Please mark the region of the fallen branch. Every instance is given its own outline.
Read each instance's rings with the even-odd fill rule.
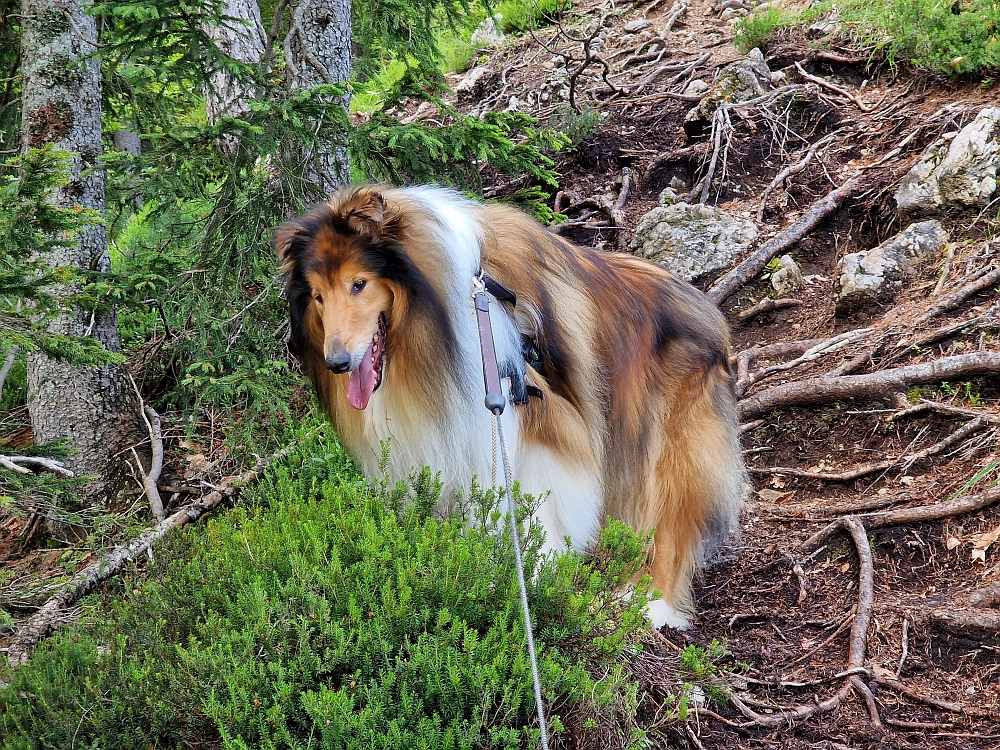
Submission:
[[[0,465],[16,473],[27,475],[33,473],[24,466],[39,466],[53,472],[65,477],[70,478],[75,476],[73,472],[68,469],[60,462],[56,460],[42,457],[30,456],[8,456],[0,455]]]
[[[780,408],[813,405],[848,399],[863,398],[878,400],[891,400],[896,393],[904,392],[912,385],[945,381],[973,376],[1000,373],[1000,352],[976,352],[976,353],[952,356],[921,364],[910,365],[867,374],[836,377],[819,377],[768,388],[740,402],[739,415],[743,421]]]
[[[801,216],[793,224],[765,243],[747,258],[715,282],[706,295],[718,306],[741,286],[760,272],[767,263],[786,249],[803,238],[827,216],[839,207],[848,199],[860,192],[864,183],[861,174],[852,178],[817,201]]]
[[[744,378],[739,379],[736,385],[737,396],[741,398],[752,385],[776,373],[790,370],[804,363],[810,362],[841,349],[868,335],[871,329],[855,329],[823,340],[808,349],[795,359],[788,362],[768,367]]]
[[[60,613],[98,586],[102,582],[118,574],[126,565],[152,548],[153,544],[170,532],[196,520],[219,505],[223,500],[237,494],[243,486],[260,478],[266,468],[287,455],[294,448],[293,444],[262,460],[242,475],[223,481],[220,487],[179,510],[128,544],[115,547],[95,562],[74,575],[64,590],[48,599],[20,628],[8,648],[7,654],[10,665],[17,667],[27,662],[31,650],[46,634],[59,617]]]
[[[801,300],[790,298],[776,299],[767,297],[763,299],[751,307],[738,313],[736,317],[739,322],[744,322],[758,315],[775,310],[799,306],[803,304]]]

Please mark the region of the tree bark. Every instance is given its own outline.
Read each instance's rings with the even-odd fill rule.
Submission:
[[[51,202],[66,207],[79,206],[104,211],[104,180],[97,166],[102,153],[100,63],[95,57],[96,20],[85,13],[78,0],[22,0],[22,135],[24,149],[40,147],[49,142],[72,153],[69,184],[51,194]],[[135,427],[125,411],[130,401],[130,392],[124,385],[122,366],[75,367],[41,354],[28,356],[28,405],[36,444],[65,438],[74,452],[65,462],[76,475],[92,475],[98,478],[77,490],[86,505],[93,505],[107,489],[108,463]],[[50,264],[102,271],[111,270],[104,226],[87,227],[73,242],[44,256]],[[92,336],[111,352],[120,351],[116,311],[112,308],[94,316],[81,309],[55,319],[49,326],[53,333],[75,336]],[[55,291],[72,292],[70,286]]]
[[[219,48],[235,60],[248,64],[259,64],[263,57],[267,43],[257,0],[227,0],[222,22],[208,31]],[[248,111],[246,100],[255,98],[253,87],[226,71],[221,70],[211,74],[205,91],[207,119],[213,124],[223,117],[240,117]]]
[[[351,3],[347,0],[300,0],[292,12],[290,28],[284,43],[286,60],[290,73],[290,86],[293,91],[302,90],[323,84],[347,83],[352,72],[351,53],[352,26],[351,19]],[[318,143],[305,158],[305,172],[325,197],[346,184],[350,180],[349,157],[346,145],[342,143]],[[349,111],[350,97],[346,93],[338,103]]]

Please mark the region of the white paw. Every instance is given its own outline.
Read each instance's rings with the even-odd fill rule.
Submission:
[[[691,627],[690,621],[665,602],[663,599],[654,599],[647,603],[646,608],[646,613],[651,622],[652,626],[657,629],[665,625],[681,630],[685,630]]]

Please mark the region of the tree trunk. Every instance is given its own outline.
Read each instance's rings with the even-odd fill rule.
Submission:
[[[104,174],[95,169],[102,153],[100,63],[93,55],[96,26],[94,17],[84,13],[78,0],[22,0],[22,136],[25,149],[51,143],[72,153],[69,184],[49,197],[56,205],[88,207],[104,213]],[[98,477],[77,490],[86,505],[93,505],[108,489],[109,462],[134,430],[135,418],[125,411],[132,401],[129,390],[123,386],[125,372],[122,366],[74,367],[39,353],[28,356],[28,405],[36,444],[65,439],[74,453],[65,463],[74,473]],[[54,265],[109,271],[110,263],[104,226],[86,228],[72,243],[45,256]],[[93,337],[114,353],[120,350],[116,311],[111,309],[94,316],[82,310],[55,319],[50,326],[52,333]]]
[[[351,4],[350,0],[299,0],[292,13],[290,28],[285,41],[286,62],[291,74],[290,84],[293,90],[301,90],[322,84],[346,83],[351,76],[351,41],[352,37]],[[320,142],[306,157],[305,172],[323,195],[329,195],[350,181],[349,157],[344,143],[330,143]],[[348,93],[338,102],[347,110],[351,101]]]
[[[259,64],[265,51],[266,39],[257,0],[227,0],[222,23],[208,31],[219,48],[235,60],[249,64]],[[207,118],[212,125],[223,117],[239,117],[247,111],[246,100],[254,98],[253,88],[225,71],[216,71],[210,78],[205,90]]]

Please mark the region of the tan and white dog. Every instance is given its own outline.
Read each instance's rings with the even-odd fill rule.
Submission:
[[[725,319],[698,290],[656,266],[631,256],[576,247],[511,207],[473,203],[442,187],[351,187],[276,230],[275,243],[286,274],[293,345],[344,445],[371,477],[380,475],[381,441],[391,439],[389,477],[405,479],[413,469],[428,466],[440,473],[448,494],[468,487],[473,476],[491,477],[493,451],[490,413],[484,407],[483,367],[472,297],[474,279],[481,270],[516,294],[516,303],[493,301],[491,315],[498,361],[516,406],[508,406],[503,416],[514,474],[524,492],[544,498],[537,512],[551,548],[561,548],[565,537],[580,551],[594,540],[605,517],[619,519],[639,530],[655,529],[647,566],[664,599],[652,602],[648,611],[655,625],[685,626],[692,614],[691,579],[700,562],[736,531],[744,483]],[[533,385],[541,397],[525,398],[526,385]],[[536,355],[525,362],[525,341]]]

